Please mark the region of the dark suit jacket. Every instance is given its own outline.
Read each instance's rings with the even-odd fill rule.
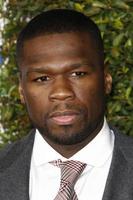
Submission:
[[[30,163],[34,138],[34,132],[32,132],[27,136],[18,142],[9,145],[0,152],[0,200],[29,200],[29,177]],[[115,143],[112,161],[103,197],[103,200],[133,200],[133,138],[129,138],[126,136],[120,134],[114,129],[115,137]],[[86,200],[88,200],[86,196]],[[48,186],[43,186],[46,187]],[[95,199],[90,199],[93,200]]]

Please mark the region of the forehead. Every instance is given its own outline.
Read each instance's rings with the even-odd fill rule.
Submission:
[[[67,33],[60,33],[54,34],[42,35],[29,39],[24,42],[22,53],[22,61],[23,65],[26,65],[28,61],[30,64],[38,62],[43,62],[52,61],[54,60],[59,62],[60,61],[67,61],[71,59],[89,59],[92,63],[92,61],[97,62],[99,60],[96,46],[94,41],[91,36],[87,33],[83,32],[71,32]]]

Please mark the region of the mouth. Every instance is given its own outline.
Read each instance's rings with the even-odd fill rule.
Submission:
[[[77,117],[78,117],[79,113],[74,111],[62,111],[58,112],[55,112],[50,115],[50,119],[55,123],[58,125],[68,125],[73,124]]]

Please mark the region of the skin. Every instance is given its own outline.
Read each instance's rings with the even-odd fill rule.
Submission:
[[[19,65],[21,72],[19,90],[22,103],[26,104],[27,109],[31,120],[35,127],[38,128],[43,137],[54,149],[65,157],[69,158],[86,145],[98,134],[103,124],[105,105],[105,95],[110,92],[112,80],[110,75],[105,67],[101,65],[102,61],[91,37],[86,33],[82,32],[73,32],[69,33],[61,33],[37,36],[31,39],[25,40],[21,60],[22,60]]]

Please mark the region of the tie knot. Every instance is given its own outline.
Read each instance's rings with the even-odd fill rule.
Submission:
[[[57,160],[55,161],[49,162],[55,166],[59,167],[61,170],[61,180],[62,182],[66,182],[74,186],[77,180],[85,168],[86,166],[86,164],[79,161],[70,160],[62,162],[61,160]]]

